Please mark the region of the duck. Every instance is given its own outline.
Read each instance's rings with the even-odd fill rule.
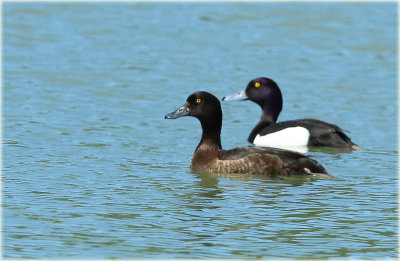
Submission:
[[[223,101],[244,100],[249,100],[254,102],[260,106],[262,110],[262,114],[260,120],[252,130],[248,138],[248,142],[258,146],[267,146],[288,149],[306,153],[310,147],[329,147],[348,152],[353,150],[358,151],[363,149],[356,144],[344,133],[345,131],[336,125],[315,119],[302,119],[277,122],[280,113],[283,105],[283,100],[281,90],[275,81],[266,77],[258,77],[249,82],[246,89],[222,98]]]
[[[301,153],[277,148],[249,146],[247,147],[240,147],[229,150],[222,150],[220,133],[221,134],[223,116],[220,101],[215,96],[208,92],[202,91],[198,91],[189,95],[184,104],[176,110],[165,115],[165,119],[175,119],[186,116],[196,117],[200,122],[202,130],[202,135],[199,143],[196,148],[191,160],[190,165],[191,170],[196,171],[202,171],[214,173],[255,174],[259,174],[269,176],[288,175],[313,175],[317,177],[334,177],[328,174],[324,167],[316,161]]]

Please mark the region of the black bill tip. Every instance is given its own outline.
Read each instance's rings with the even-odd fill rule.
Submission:
[[[166,115],[165,114],[165,119],[175,119],[183,116],[187,116],[189,115],[189,111],[185,105],[182,106],[175,111],[170,113]]]

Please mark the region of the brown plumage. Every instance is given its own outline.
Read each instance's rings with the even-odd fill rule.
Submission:
[[[203,131],[200,143],[197,147],[191,161],[191,169],[197,171],[206,171],[216,173],[232,173],[275,175],[310,174],[316,174],[316,173],[328,175],[325,170],[319,163],[300,153],[281,149],[265,147],[244,147],[223,151],[220,140],[220,135],[222,124],[222,113],[219,100],[214,96],[207,92],[195,92],[188,97],[185,104],[175,111],[166,115],[165,119],[175,119],[184,116],[193,116],[200,120]]]

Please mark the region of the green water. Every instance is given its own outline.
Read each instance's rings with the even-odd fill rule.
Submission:
[[[2,115],[3,132],[2,157],[2,258],[264,258],[309,258],[394,259],[398,256],[397,79],[397,3],[210,3],[9,3],[3,3],[3,44]],[[192,91],[207,90],[219,98],[244,88],[249,80],[258,76],[269,76],[281,86],[285,105],[279,120],[315,118],[331,122],[351,131],[352,140],[364,148],[362,152],[340,153],[329,150],[310,151],[310,156],[339,178],[332,180],[314,180],[302,177],[274,180],[259,176],[223,175],[190,172],[189,162],[201,135],[200,124],[191,117],[166,122],[164,115],[181,106]],[[226,149],[247,145],[247,136],[260,117],[260,109],[251,102],[222,103],[223,115],[222,145]]]

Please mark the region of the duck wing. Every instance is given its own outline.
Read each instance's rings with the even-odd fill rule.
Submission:
[[[220,164],[227,166],[231,169],[238,169],[242,171],[248,171],[242,173],[252,172],[262,174],[274,174],[283,175],[300,174],[327,173],[323,166],[314,160],[311,159],[304,154],[288,150],[268,147],[244,147],[232,149],[233,150],[220,151],[217,156]]]
[[[314,119],[298,119],[300,120],[285,121],[270,125],[260,131],[260,135],[265,135],[282,130],[286,128],[295,127],[303,127],[307,129],[310,134],[308,144],[308,146],[323,146],[341,148],[346,148],[354,150],[361,150],[361,147],[353,143],[351,140],[344,132],[349,132],[342,129],[338,126],[333,124],[318,120]]]

